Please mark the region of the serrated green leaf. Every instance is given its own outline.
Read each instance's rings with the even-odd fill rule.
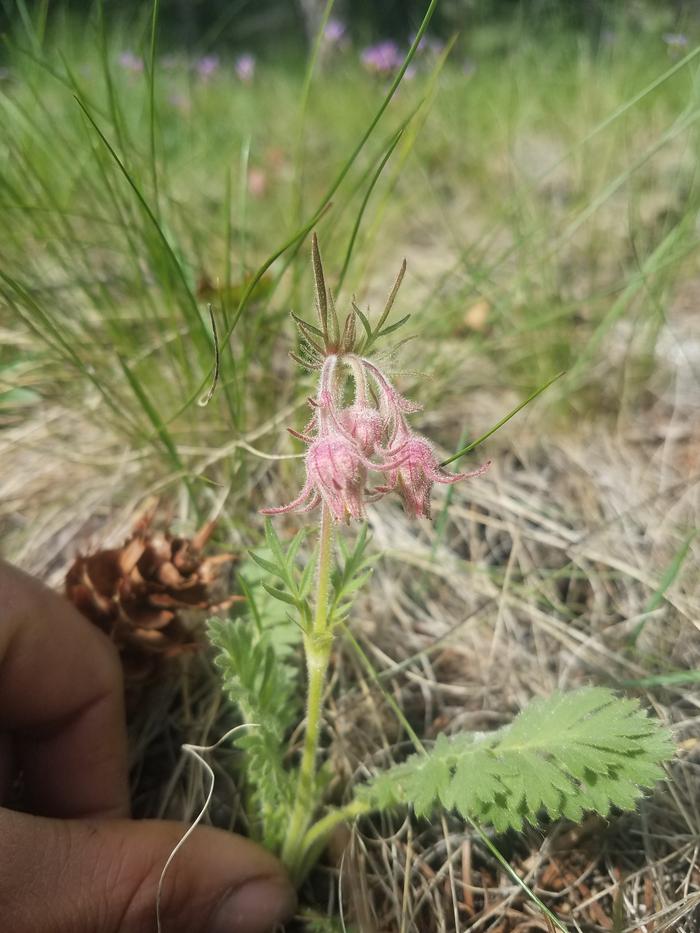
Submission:
[[[432,808],[435,797],[440,795],[450,782],[451,775],[447,762],[440,758],[428,757],[420,770],[408,775],[404,785],[405,795],[411,800],[415,813],[420,816],[428,814]]]
[[[663,774],[661,763],[672,754],[671,736],[641,710],[635,700],[621,699],[607,689],[597,687],[535,701],[518,715],[511,725],[487,736],[458,736],[437,742],[429,757],[414,756],[381,776],[381,801],[412,803],[421,814],[439,802],[468,818],[491,822],[498,831],[521,827],[525,820],[534,824],[543,810],[553,818],[564,816],[578,820],[587,809],[606,815],[612,807],[633,809],[644,787],[651,787]],[[367,790],[372,800],[374,781]]]
[[[339,539],[338,545],[342,560],[336,567],[332,575],[333,596],[331,602],[330,611],[334,624],[341,622],[347,615],[352,605],[354,595],[366,582],[372,570],[372,566],[376,559],[376,554],[369,557],[365,554],[367,543],[367,525],[363,524],[351,550],[343,540]]]
[[[458,758],[449,790],[445,790],[441,796],[446,806],[456,809],[461,813],[473,812],[479,808],[480,803],[488,803],[493,799],[494,795],[503,791],[503,785],[497,776],[498,763],[483,746],[475,746],[469,751]]]
[[[284,833],[283,816],[292,805],[295,785],[293,775],[285,766],[286,736],[300,715],[297,684],[298,671],[285,660],[289,645],[277,639],[274,628],[266,624],[254,625],[247,619],[225,620],[214,618],[208,622],[208,636],[216,649],[215,664],[221,672],[225,693],[240,711],[242,721],[256,723],[256,728],[238,739],[236,745],[244,751],[245,766],[243,771],[251,832],[272,848],[278,846]]]
[[[346,597],[347,596],[362,588],[372,575],[373,571],[374,570],[370,569],[344,584],[343,592]]]

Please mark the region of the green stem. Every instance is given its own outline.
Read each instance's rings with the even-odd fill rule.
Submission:
[[[328,604],[332,564],[333,520],[329,509],[325,504],[322,508],[320,531],[319,558],[313,632],[316,636],[326,635],[329,623],[328,612]]]
[[[296,798],[282,852],[282,858],[294,879],[299,874],[305,852],[304,839],[315,809],[314,789],[316,774],[316,760],[322,716],[322,701],[330,653],[331,637],[328,604],[332,563],[333,521],[328,508],[324,504],[321,517],[319,556],[314,617],[312,630],[304,638],[308,679],[306,728],[303,751],[299,771]]]
[[[295,879],[299,885],[306,877],[308,873],[313,867],[326,844],[333,830],[339,825],[348,823],[356,818],[372,811],[372,807],[369,803],[359,800],[354,800],[345,806],[331,810],[319,820],[311,825],[304,836],[301,848],[302,857],[296,870]]]
[[[350,821],[357,817],[371,812],[372,808],[368,802],[360,800],[353,800],[344,807],[332,809],[320,819],[310,826],[305,835],[303,848],[305,852],[324,844],[332,831],[337,826]]]

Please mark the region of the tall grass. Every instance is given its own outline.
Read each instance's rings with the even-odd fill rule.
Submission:
[[[531,24],[495,33],[488,27],[457,40],[448,57],[430,61],[396,89],[362,71],[352,50],[324,61],[262,60],[251,86],[239,82],[228,60],[208,81],[198,77],[184,53],[165,57],[147,16],[137,37],[96,15],[86,23],[56,19],[48,33],[24,13],[8,46],[10,77],[0,88],[4,156],[0,178],[0,315],[8,339],[0,357],[0,391],[32,390],[8,405],[58,399],[106,423],[131,446],[148,453],[156,472],[185,482],[194,499],[212,483],[239,482],[251,465],[250,444],[272,453],[280,448],[274,413],[303,403],[304,383],[285,356],[290,305],[303,316],[310,289],[304,233],[314,225],[343,304],[387,288],[404,253],[410,262],[400,313],[413,313],[411,325],[440,366],[433,391],[442,394],[458,355],[443,359],[446,343],[483,355],[492,381],[525,395],[562,368],[570,372],[557,391],[576,416],[607,406],[613,411],[621,378],[635,392],[644,382],[668,296],[684,270],[694,269],[698,84],[694,52],[682,63],[671,61],[660,36],[618,32],[613,45],[596,47],[576,35]],[[212,378],[215,349],[208,303],[221,341],[219,385],[207,406],[198,405]],[[123,67],[119,55],[128,48],[145,58],[141,73]],[[610,354],[623,322],[630,322],[622,349]],[[467,313],[480,301],[481,321]]]

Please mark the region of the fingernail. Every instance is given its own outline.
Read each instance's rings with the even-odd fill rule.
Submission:
[[[296,893],[290,883],[285,879],[264,878],[252,880],[244,885],[229,892],[218,906],[210,927],[211,933],[270,933],[275,926],[288,920],[293,913],[297,902]]]

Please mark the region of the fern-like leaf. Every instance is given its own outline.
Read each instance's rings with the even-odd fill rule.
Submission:
[[[255,728],[236,741],[247,757],[245,771],[250,792],[250,817],[257,835],[270,847],[278,845],[284,831],[284,815],[291,806],[294,790],[289,773],[284,766],[285,736],[300,714],[297,697],[296,670],[284,660],[270,636],[271,630],[257,628],[252,619],[234,620],[212,619],[208,623],[209,639],[218,651],[214,661],[221,672],[224,691],[241,712],[244,721],[256,724]]]
[[[489,735],[440,736],[430,755],[416,755],[376,777],[360,794],[374,809],[384,809],[398,803],[411,804],[419,815],[426,814],[439,803],[465,817],[492,824],[496,830],[521,829],[524,822],[535,824],[541,813],[578,820],[586,810],[606,815],[612,807],[632,810],[644,787],[650,787],[663,776],[661,763],[672,756],[673,746],[669,733],[641,710],[635,700],[621,699],[605,688],[588,688],[531,703],[510,725]]]

